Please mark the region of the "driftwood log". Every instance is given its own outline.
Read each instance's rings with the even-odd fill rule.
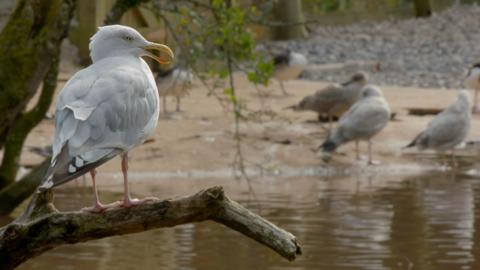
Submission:
[[[53,194],[49,192],[34,195],[24,214],[18,219],[0,229],[0,269],[12,269],[29,259],[60,245],[71,244],[118,235],[130,234],[165,227],[170,227],[183,224],[210,220],[224,225],[247,236],[272,249],[280,255],[289,260],[294,260],[301,251],[300,247],[293,235],[248,210],[225,195],[222,187],[213,187],[189,196],[175,199],[151,201],[142,205],[129,208],[115,208],[99,214],[80,212],[59,212],[52,204]]]

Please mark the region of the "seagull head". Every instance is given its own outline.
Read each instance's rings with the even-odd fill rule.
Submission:
[[[151,58],[162,64],[169,64],[174,57],[172,50],[168,46],[148,41],[137,31],[131,27],[120,25],[111,25],[100,27],[96,34],[91,37],[89,46],[91,59],[94,62],[104,58],[125,55],[132,55],[138,57],[146,56]],[[158,56],[151,52],[151,50],[156,50],[161,52],[167,56]]]
[[[383,97],[383,94],[381,90],[378,86],[371,85],[367,85],[362,89],[361,94],[361,98],[379,97]]]
[[[476,63],[470,68],[467,75],[465,79],[465,85],[469,88],[477,90],[480,89],[480,63]]]
[[[344,86],[346,86],[352,84],[358,84],[361,86],[365,86],[368,82],[368,78],[369,80],[368,74],[364,72],[356,72],[350,79],[350,80],[342,84]]]

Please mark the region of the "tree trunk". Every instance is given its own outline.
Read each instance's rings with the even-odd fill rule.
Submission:
[[[430,0],[416,0],[414,1],[415,7],[415,11],[416,17],[427,17],[431,16],[432,13],[431,8]]]
[[[64,244],[71,244],[118,235],[122,235],[145,231],[157,228],[170,227],[182,224],[211,220],[222,224],[249,237],[270,248],[286,259],[293,260],[301,253],[301,249],[296,240],[295,236],[253,213],[226,197],[221,187],[213,187],[191,196],[163,201],[153,200],[151,202],[130,208],[117,208],[98,214],[79,212],[58,212],[51,203],[53,196],[50,191],[35,195],[22,217],[0,229],[0,269],[6,270],[14,268],[27,260],[55,247]]]
[[[302,4],[301,0],[276,0],[273,10],[274,20],[276,24],[284,24],[286,25],[273,26],[273,38],[276,40],[286,40],[293,39],[304,38],[308,36],[306,28],[304,24],[303,25],[304,19],[302,8]]]
[[[23,177],[18,181],[12,183],[4,188],[0,190],[0,216],[8,215],[10,213],[19,205],[33,193],[39,185],[43,179],[45,175],[50,164],[50,160],[48,157],[44,162],[32,169],[28,174]]]
[[[76,0],[20,0],[5,27],[0,34],[0,111],[5,112],[0,115],[0,149],[8,142],[9,146],[5,151],[5,156],[0,169],[0,189],[11,183],[15,180],[20,152],[24,139],[33,127],[39,123],[47,111],[51,101],[56,82],[56,75],[58,71],[58,57],[62,41],[67,35]],[[43,81],[45,85],[42,96],[35,109],[24,114],[24,109]],[[47,71],[50,75],[46,79]]]
[[[42,18],[46,17],[50,20],[43,20],[43,30],[53,36],[50,44],[54,45],[49,54],[50,69],[46,68],[43,62],[37,59],[36,63],[42,63],[42,68],[45,68],[46,75],[38,80],[43,80],[43,89],[39,101],[33,110],[26,112],[20,111],[14,124],[10,125],[6,130],[10,135],[2,139],[0,134],[0,149],[5,142],[4,157],[0,166],[0,215],[6,215],[15,209],[21,202],[32,194],[43,178],[50,159],[46,160],[17,182],[15,180],[19,166],[18,162],[25,138],[31,130],[42,120],[50,105],[56,85],[56,80],[58,72],[59,51],[61,39],[66,36],[75,6],[76,0],[65,0],[61,9],[57,7],[63,1],[57,0],[23,0],[18,3],[14,13],[20,13],[32,10],[32,6],[44,3],[57,3],[57,6],[51,6],[49,10],[46,5],[43,9],[35,9],[38,14],[30,16]],[[117,0],[109,13],[105,23],[110,24],[118,23],[124,13],[129,9],[149,0]],[[13,38],[22,40],[24,47],[28,47],[30,43],[36,43],[35,38],[20,37],[10,34],[6,35],[5,31],[0,34],[0,38],[4,38],[0,43],[0,50],[6,50],[4,46],[12,46],[13,41],[9,42],[4,39]],[[10,28],[15,27],[15,23],[32,20],[32,18],[13,15],[9,22]],[[9,76],[13,78],[14,70],[1,69],[2,58],[0,58],[0,77]],[[16,61],[22,63],[26,62],[29,58],[19,60],[11,56],[11,61]],[[0,80],[0,101],[4,89]],[[57,35],[54,35],[53,31],[57,31]],[[18,87],[23,86],[18,82]],[[55,21],[47,24],[51,20]],[[2,121],[0,116],[0,126]],[[46,14],[48,10],[50,15]]]

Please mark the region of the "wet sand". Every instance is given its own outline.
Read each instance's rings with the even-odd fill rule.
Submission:
[[[359,161],[355,160],[353,143],[340,147],[329,163],[323,161],[320,154],[311,151],[324,141],[326,133],[321,123],[317,122],[315,112],[296,112],[282,109],[297,102],[304,96],[324,87],[327,83],[297,80],[287,82],[286,86],[289,96],[283,96],[276,81],[272,81],[269,87],[260,87],[258,91],[240,75],[236,77],[237,90],[245,107],[245,114],[250,120],[241,124],[242,149],[248,172],[253,175],[292,176],[304,176],[320,174],[352,174],[366,171],[384,173],[413,174],[428,170],[439,168],[441,161],[431,151],[418,155],[416,150],[401,151],[401,147],[410,142],[426,125],[433,116],[408,116],[405,108],[410,107],[433,108],[444,108],[456,99],[457,91],[437,89],[424,89],[387,86],[381,87],[396,117],[374,140],[374,159],[380,161],[380,165],[366,166],[366,157]],[[144,144],[130,153],[130,170],[132,180],[152,179],[232,177],[232,165],[236,151],[233,135],[234,123],[232,113],[221,106],[216,98],[207,95],[207,89],[197,82],[189,95],[182,100],[182,112],[161,116],[152,142]],[[29,166],[40,162],[42,158],[28,150],[28,146],[45,146],[52,142],[54,126],[53,120],[45,120],[29,135],[21,160],[22,165]],[[99,181],[99,185],[111,185],[121,181],[120,163],[119,159],[114,159],[101,167],[98,172],[110,180]],[[468,140],[473,140],[480,137],[480,115],[474,115],[473,125]],[[471,148],[458,151],[459,155],[472,159],[476,154],[476,150]],[[174,98],[168,100],[169,111],[175,110]],[[366,156],[367,144],[362,142],[360,146],[362,155]],[[62,74],[61,78],[68,78],[68,74]],[[259,90],[262,94],[263,98],[259,98]],[[218,90],[221,96],[222,90]]]

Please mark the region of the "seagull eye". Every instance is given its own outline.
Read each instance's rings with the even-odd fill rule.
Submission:
[[[124,36],[124,39],[128,41],[132,41],[134,38],[130,36]]]

